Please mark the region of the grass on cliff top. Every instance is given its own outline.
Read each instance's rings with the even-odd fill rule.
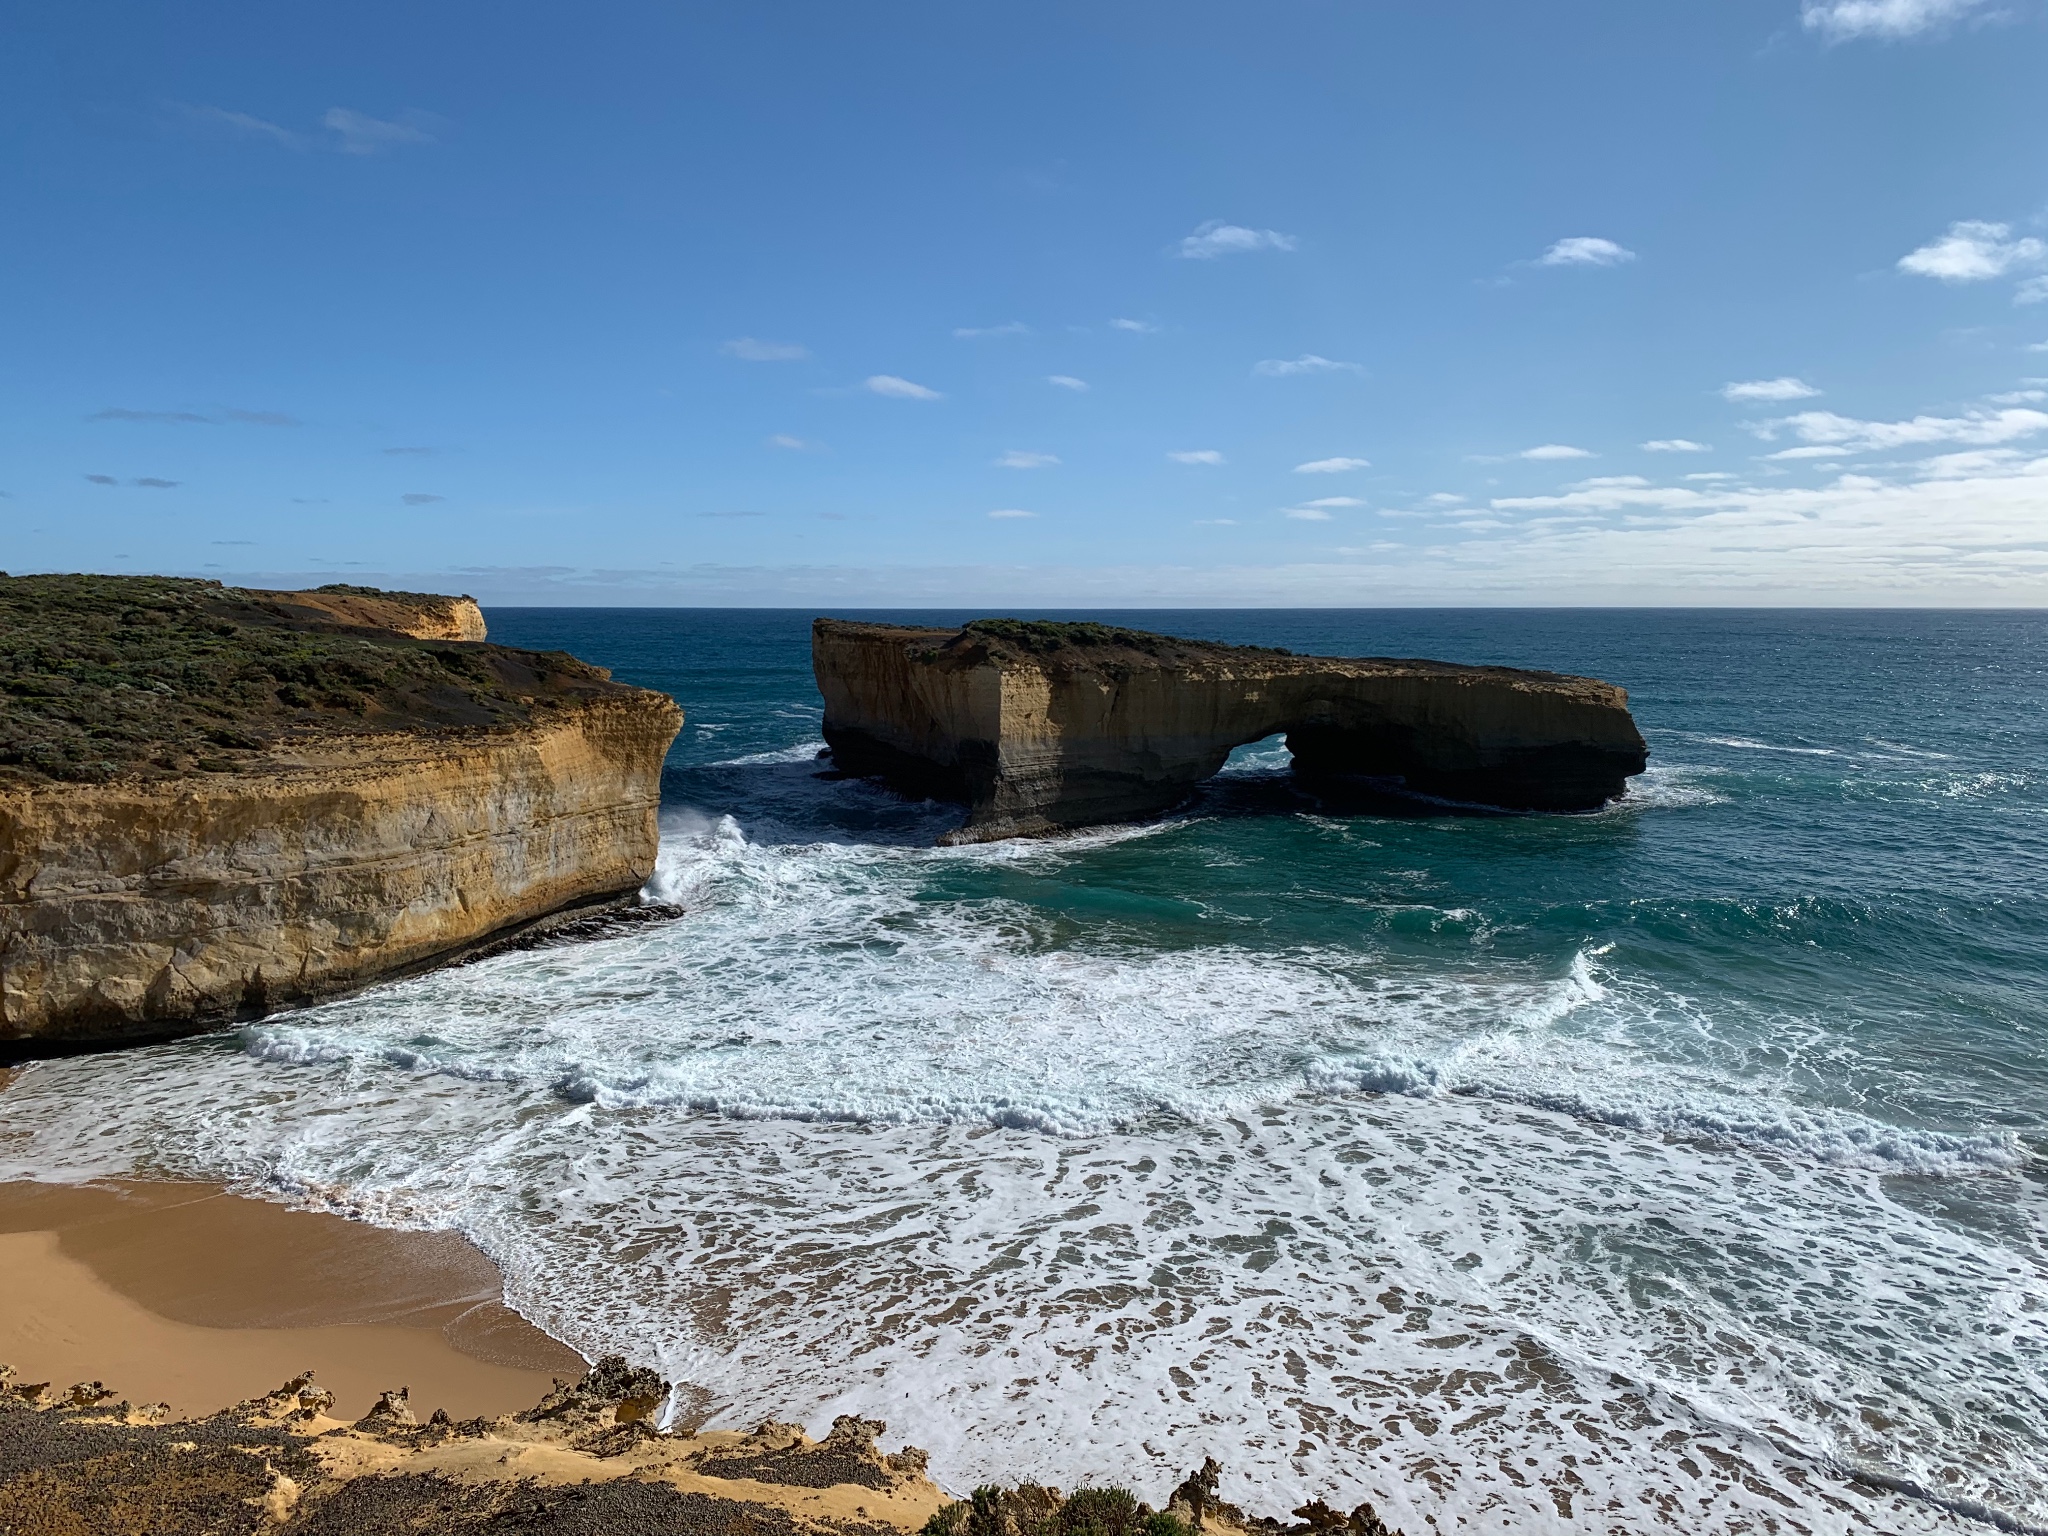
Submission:
[[[1192,652],[1211,651],[1255,652],[1283,656],[1293,654],[1283,648],[1233,645],[1172,637],[1088,621],[1074,622],[994,618],[969,621],[963,632],[993,640],[1001,646],[1039,656],[1051,656],[1066,651],[1119,649],[1165,658]]]
[[[234,771],[275,745],[364,732],[474,728],[516,724],[555,702],[609,690],[608,674],[562,653],[535,653],[482,644],[416,640],[384,632],[290,621],[250,594],[209,581],[172,578],[76,575],[11,577],[0,574],[0,784],[51,781],[100,782],[120,777],[170,778],[197,772]]]

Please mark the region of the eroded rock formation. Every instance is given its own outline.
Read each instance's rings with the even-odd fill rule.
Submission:
[[[1592,810],[1620,794],[1648,757],[1621,688],[1586,677],[1415,660],[1325,658],[1183,640],[1096,625],[979,621],[955,631],[818,619],[813,627],[814,668],[825,703],[824,737],[843,771],[882,778],[908,792],[961,801],[970,813],[956,840],[976,841],[1140,818],[1169,809],[1220,768],[1233,748],[1284,731],[1297,773],[1313,778],[1375,781],[1454,801],[1518,810]]]
[[[667,696],[624,686],[570,656],[432,639],[306,616],[308,612],[463,627],[466,601],[350,593],[339,610],[311,601],[335,594],[243,593],[206,583],[104,578],[0,578],[0,617],[17,617],[0,638],[0,1043],[92,1043],[161,1037],[310,1000],[442,961],[540,925],[633,897],[654,868],[661,763],[682,715]]]

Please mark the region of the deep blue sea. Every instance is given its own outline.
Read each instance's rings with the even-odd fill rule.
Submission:
[[[679,699],[689,716],[666,771],[662,861],[647,893],[686,915],[597,940],[506,955],[213,1037],[32,1067],[5,1094],[0,1174],[204,1176],[397,1224],[459,1227],[501,1262],[517,1306],[588,1353],[618,1349],[678,1380],[677,1416],[727,1427],[860,1410],[931,1451],[939,1480],[1120,1481],[1155,1499],[1208,1453],[1226,1465],[1226,1492],[1267,1513],[1370,1496],[1393,1524],[1418,1532],[1914,1532],[2048,1527],[2048,614],[1888,612],[1218,611],[1085,614],[1152,630],[1328,654],[1420,656],[1588,673],[1626,686],[1653,763],[1625,800],[1592,816],[1472,817],[1420,803],[1340,816],[1294,790],[1280,741],[1247,745],[1183,814],[1044,841],[938,848],[960,813],[826,772],[804,611],[492,610],[494,640],[570,651]]]

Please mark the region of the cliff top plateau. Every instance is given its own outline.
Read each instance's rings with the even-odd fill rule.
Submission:
[[[483,619],[473,600],[336,585],[308,592],[251,591],[195,579],[85,575],[0,576],[0,785],[175,778],[251,767],[268,750],[351,736],[514,726],[567,702],[627,691],[604,671],[560,652],[538,653],[485,644]]]

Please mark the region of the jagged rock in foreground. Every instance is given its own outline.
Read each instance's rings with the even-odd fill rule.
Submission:
[[[667,696],[621,685],[571,656],[482,644],[482,617],[471,600],[336,587],[309,593],[253,592],[170,578],[0,577],[0,1047],[31,1048],[160,1038],[318,998],[450,959],[548,923],[632,898],[654,868],[660,767],[682,714]]]
[[[1586,677],[1415,660],[1327,658],[1177,639],[1100,625],[981,619],[957,631],[818,619],[813,630],[814,669],[825,703],[824,737],[844,772],[882,778],[911,793],[965,802],[970,814],[956,841],[976,841],[1140,818],[1169,809],[1220,768],[1232,748],[1285,731],[1297,773],[1310,778],[1374,780],[1449,800],[1517,810],[1591,810],[1618,796],[1647,763],[1647,751],[1620,687]]]
[[[401,1387],[352,1425],[329,1416],[335,1400],[305,1372],[269,1394],[199,1420],[173,1421],[162,1405],[136,1407],[96,1381],[63,1391],[19,1383],[0,1365],[0,1532],[106,1536],[388,1536],[428,1532],[460,1536],[1118,1536],[1397,1536],[1367,1503],[1345,1515],[1318,1501],[1295,1510],[1297,1524],[1250,1516],[1218,1498],[1219,1465],[1209,1459],[1154,1510],[1123,1489],[982,1488],[954,1503],[926,1476],[924,1451],[879,1452],[883,1423],[842,1415],[821,1443],[796,1426],[769,1422],[750,1432],[665,1433],[655,1426],[671,1385],[610,1356],[524,1414],[454,1422],[438,1411],[419,1424]]]

